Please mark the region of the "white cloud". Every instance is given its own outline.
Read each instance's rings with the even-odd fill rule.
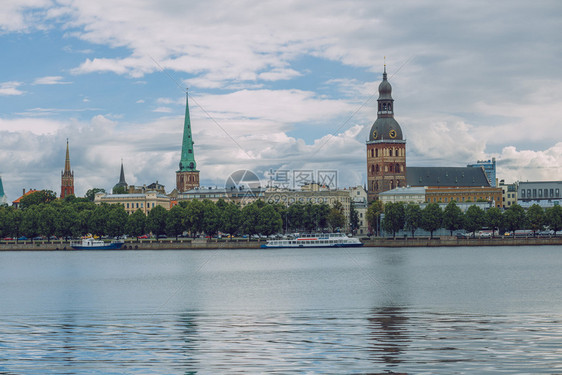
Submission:
[[[25,92],[18,89],[18,87],[22,85],[22,82],[11,81],[9,82],[0,83],[0,95],[9,96],[15,96],[24,94]]]
[[[47,76],[45,77],[37,78],[34,82],[33,84],[38,85],[54,85],[65,84],[69,84],[72,82],[68,82],[62,81],[64,77],[60,76]]]

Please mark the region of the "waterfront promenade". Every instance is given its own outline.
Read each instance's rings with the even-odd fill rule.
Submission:
[[[426,237],[406,238],[371,238],[365,237],[361,239],[365,247],[458,247],[483,246],[529,246],[552,245],[562,245],[562,237],[510,238],[505,237],[497,238],[475,238],[463,239],[447,236],[430,239]],[[267,240],[227,239],[160,239],[126,240],[122,250],[154,250],[209,249],[259,249]],[[0,242],[0,251],[24,251],[34,250],[41,251],[72,250],[69,241],[56,240],[54,241],[6,241]]]

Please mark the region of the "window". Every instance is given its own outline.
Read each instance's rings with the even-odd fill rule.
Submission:
[[[554,197],[554,189],[550,189],[550,197]]]
[[[378,151],[380,150],[376,149],[375,150],[375,154],[377,158],[379,155]]]
[[[127,203],[126,206],[126,208],[129,208],[129,203]]]
[[[531,189],[527,189],[527,198],[531,198]]]
[[[525,198],[525,189],[522,189],[521,192],[521,197],[524,198]]]
[[[548,189],[544,189],[544,197],[548,197]]]
[[[559,197],[559,190],[557,187],[555,190],[555,197]]]
[[[537,197],[537,189],[533,189],[533,197]]]
[[[393,156],[393,150],[391,149],[389,149],[389,156]]]
[[[538,197],[542,197],[542,189],[538,189]]]

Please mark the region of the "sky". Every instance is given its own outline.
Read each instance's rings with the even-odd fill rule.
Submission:
[[[395,116],[407,141],[407,166],[461,166],[496,157],[498,177],[509,183],[520,180],[562,180],[562,3],[558,1],[446,1],[310,0],[306,1],[224,0],[0,0],[0,174],[8,200],[18,199],[24,189],[49,189],[59,194],[68,138],[77,197],[94,187],[110,190],[118,181],[122,159],[127,183],[140,186],[158,181],[172,191],[179,163],[186,95],[188,89],[195,155],[202,185],[223,187],[229,175],[240,169],[250,169],[266,182],[275,171],[336,171],[339,188],[366,184],[366,140],[376,116],[377,91],[385,63],[393,92]]]

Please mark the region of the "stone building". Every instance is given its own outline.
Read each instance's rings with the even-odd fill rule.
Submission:
[[[384,67],[383,80],[380,84],[378,90],[379,92],[377,118],[370,129],[369,138],[367,142],[367,188],[369,201],[376,199],[380,193],[401,186],[405,186],[406,174],[406,141],[403,137],[402,130],[398,123],[394,118],[394,109],[392,95],[392,88],[387,79],[386,64]]]
[[[127,213],[130,214],[140,209],[144,214],[148,214],[150,210],[157,206],[161,206],[168,210],[170,209],[170,198],[164,194],[160,194],[154,191],[150,191],[143,194],[114,194],[96,193],[94,200],[95,204],[107,203],[108,204],[118,204],[122,205]]]

